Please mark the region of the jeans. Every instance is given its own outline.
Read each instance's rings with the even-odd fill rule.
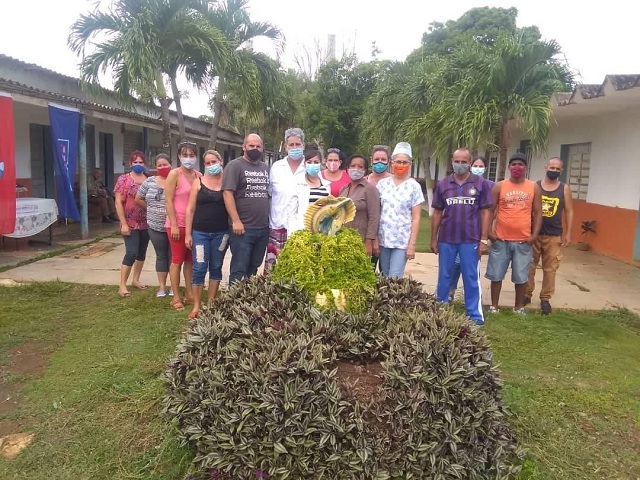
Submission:
[[[155,231],[149,227],[148,232],[152,244],[156,253],[156,259],[155,270],[159,273],[164,273],[169,271],[169,265],[171,261],[171,252],[169,240],[166,232]]]
[[[230,264],[230,271],[229,284],[256,274],[258,269],[263,262],[269,237],[269,228],[263,228],[261,229],[245,229],[245,233],[241,235],[237,235],[232,232],[229,233],[229,243],[232,256]]]
[[[122,264],[126,266],[133,266],[135,261],[144,261],[146,257],[146,252],[148,247],[149,239],[148,230],[146,229],[142,230],[130,229],[130,235],[126,236],[123,236],[125,247],[125,253]]]
[[[389,248],[380,246],[379,265],[383,276],[388,277],[403,278],[405,267],[407,262],[406,253],[406,249],[394,248]]]
[[[207,270],[209,271],[209,281],[218,281],[222,280],[222,267],[227,247],[229,235],[227,231],[210,233],[194,230],[192,232],[192,253],[193,263],[192,284],[195,286],[203,286]]]
[[[460,244],[438,243],[438,260],[439,266],[438,273],[437,302],[448,303],[452,276],[456,259],[459,255],[464,288],[465,305],[467,314],[472,320],[479,324],[484,323],[484,319],[482,307],[480,275],[480,260],[478,254],[478,244],[474,243],[466,244]]]

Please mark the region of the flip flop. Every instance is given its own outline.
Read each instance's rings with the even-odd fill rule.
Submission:
[[[123,292],[118,292],[119,296],[122,298],[126,298],[131,297],[131,293],[129,292],[121,293]]]
[[[147,285],[143,284],[141,284],[137,285],[133,284],[134,287],[141,290],[145,290],[149,287]]]
[[[196,318],[199,313],[200,312],[195,312],[191,311],[188,315],[188,319],[192,319]]]
[[[184,305],[179,299],[177,300],[173,300],[170,304],[170,306],[174,309],[178,311],[181,311],[185,309]]]

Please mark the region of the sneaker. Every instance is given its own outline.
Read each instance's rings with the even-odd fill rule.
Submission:
[[[488,313],[496,314],[499,313],[499,309],[493,306],[490,306],[488,310]]]
[[[525,306],[531,304],[531,300],[532,300],[530,296],[525,296],[524,299],[524,304]]]
[[[158,290],[156,294],[156,298],[161,298],[166,296],[166,294],[165,290]]]
[[[519,315],[526,316],[527,314],[525,308],[515,309],[514,307],[513,312]]]
[[[168,295],[169,296],[173,297],[174,295],[174,293],[172,289],[170,289]]]
[[[547,315],[551,314],[552,310],[552,308],[549,301],[547,300],[541,300],[541,312],[543,315]]]

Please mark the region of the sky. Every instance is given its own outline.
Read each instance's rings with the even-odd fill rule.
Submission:
[[[640,73],[640,57],[632,53],[636,41],[637,21],[640,6],[599,3],[589,8],[585,2],[538,0],[484,1],[462,0],[437,1],[415,0],[397,0],[384,2],[379,0],[251,0],[249,6],[252,19],[274,23],[283,31],[286,41],[281,60],[285,66],[295,68],[295,57],[305,50],[312,52],[317,44],[326,49],[328,34],[336,34],[336,52],[354,51],[361,61],[370,61],[373,40],[381,52],[378,59],[404,60],[408,54],[420,45],[421,38],[431,22],[456,19],[471,8],[485,6],[518,8],[518,26],[538,25],[543,38],[558,41],[579,83],[602,83],[606,74],[627,74]],[[3,25],[0,31],[0,53],[71,76],[78,76],[78,59],[67,47],[68,29],[80,14],[90,12],[96,4],[109,5],[109,0],[21,0],[2,2]],[[185,113],[194,116],[209,114],[206,94],[183,82],[180,88],[189,94],[183,102]],[[256,42],[253,47],[275,57],[275,49],[266,42]],[[107,78],[104,86],[109,87]]]

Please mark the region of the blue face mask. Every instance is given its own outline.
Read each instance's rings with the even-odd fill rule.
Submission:
[[[144,165],[138,164],[134,164],[131,169],[132,169],[133,172],[137,174],[140,174],[145,172],[146,168]]]
[[[471,172],[476,175],[481,176],[483,176],[485,172],[485,167],[480,167],[472,166],[471,168]]]
[[[303,148],[290,148],[288,152],[288,157],[292,159],[293,160],[298,160],[302,158],[304,152]]]
[[[320,164],[307,164],[306,167],[306,172],[309,176],[314,177],[318,176],[321,168]]]
[[[207,166],[205,170],[207,174],[214,176],[221,174],[222,168],[220,164],[214,164],[212,165]]]
[[[372,164],[372,169],[375,173],[380,174],[384,173],[388,168],[388,164],[386,164],[381,162],[377,162]]]

